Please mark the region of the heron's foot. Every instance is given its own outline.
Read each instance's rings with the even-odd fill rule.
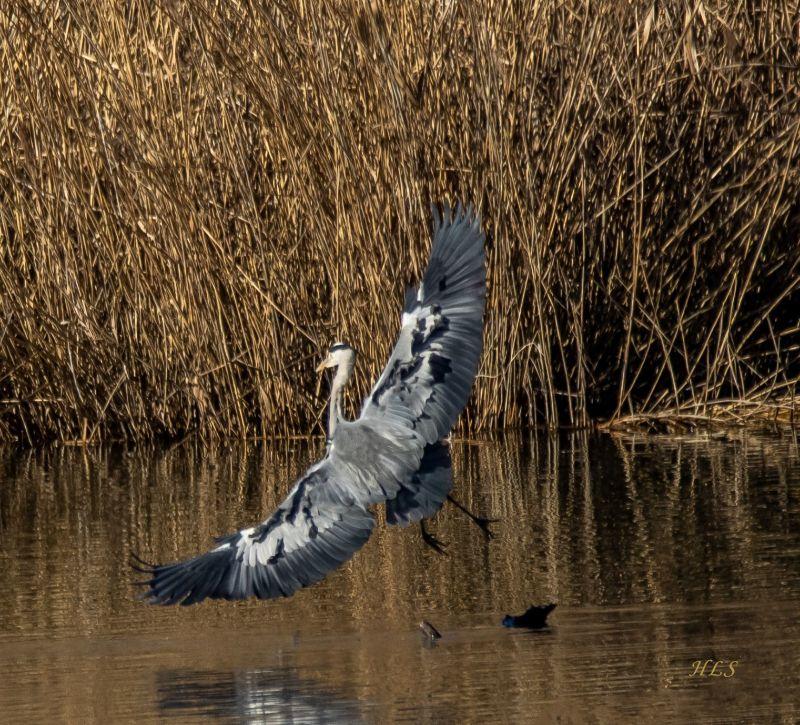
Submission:
[[[484,535],[488,541],[492,540],[495,536],[489,527],[491,523],[496,523],[500,519],[492,519],[476,515],[451,495],[448,495],[447,499],[466,515],[470,518],[471,521],[480,527]]]
[[[439,540],[425,528],[424,523],[420,521],[420,525],[422,537],[425,544],[432,548],[441,555],[447,555],[446,549],[447,545]]]

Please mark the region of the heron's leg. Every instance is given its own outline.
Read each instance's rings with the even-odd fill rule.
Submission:
[[[438,553],[442,555],[448,555],[445,550],[447,545],[440,541],[426,529],[424,521],[420,521],[421,532],[424,543],[434,549]]]
[[[480,527],[488,541],[494,538],[494,533],[490,530],[489,525],[498,521],[498,519],[490,519],[483,517],[477,516],[452,496],[448,494],[447,499],[470,518],[474,523]]]

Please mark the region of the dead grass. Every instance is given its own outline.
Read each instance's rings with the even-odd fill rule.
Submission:
[[[682,413],[710,417],[728,400],[739,417],[777,405],[792,409],[800,368],[800,203],[799,3],[663,2],[612,2],[362,3],[162,1],[23,2],[0,8],[0,437],[25,441],[178,438],[196,431],[207,437],[285,434],[312,429],[324,402],[315,394],[314,359],[333,339],[346,339],[362,353],[354,404],[375,376],[395,333],[403,286],[421,271],[428,249],[429,200],[462,198],[481,206],[489,233],[490,288],[483,367],[463,425],[467,430],[536,425],[585,425],[591,420]]]

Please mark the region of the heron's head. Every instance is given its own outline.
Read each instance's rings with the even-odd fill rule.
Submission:
[[[345,368],[351,370],[355,360],[355,350],[345,343],[337,342],[329,348],[327,356],[316,369],[317,373],[328,368]]]

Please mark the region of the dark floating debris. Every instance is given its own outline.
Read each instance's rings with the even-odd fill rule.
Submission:
[[[420,630],[428,641],[433,642],[441,639],[442,635],[432,624],[427,621],[422,620],[419,624]]]
[[[535,629],[540,629],[546,627],[546,620],[549,614],[556,608],[556,604],[551,603],[546,605],[534,605],[528,608],[526,612],[518,616],[510,615],[506,615],[502,622],[502,626],[509,627]]]

